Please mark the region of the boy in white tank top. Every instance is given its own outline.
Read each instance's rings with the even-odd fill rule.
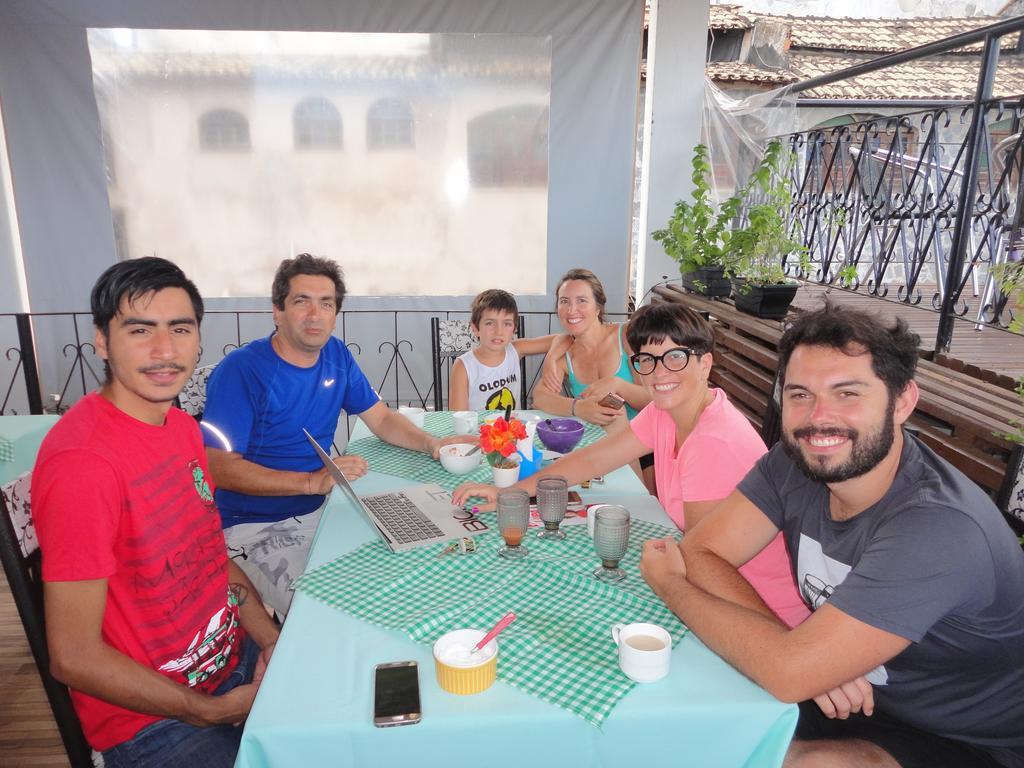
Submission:
[[[449,388],[449,409],[453,411],[462,410],[504,410],[509,406],[523,408],[526,404],[516,402],[521,388],[520,356],[547,352],[553,336],[525,339],[514,339],[518,322],[518,308],[514,297],[502,289],[489,289],[476,296],[471,307],[470,330],[479,342],[478,346],[460,356],[452,365]]]

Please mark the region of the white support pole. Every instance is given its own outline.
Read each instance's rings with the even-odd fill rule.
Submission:
[[[648,32],[646,97],[644,112],[644,138],[640,192],[640,235],[637,259],[638,294],[642,295],[665,276],[679,279],[678,265],[665,255],[660,245],[649,238],[651,231],[664,227],[672,212],[675,201],[690,194],[692,188],[690,163],[693,148],[700,140],[704,93],[704,74],[709,11],[708,0],[652,0]]]

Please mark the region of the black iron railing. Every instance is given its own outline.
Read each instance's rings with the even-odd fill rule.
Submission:
[[[1024,16],[797,83],[792,89],[801,94],[832,83],[983,42],[976,93],[972,102],[928,103],[928,108],[903,114],[873,117],[849,124],[794,133],[785,138],[796,159],[790,170],[795,197],[790,220],[792,234],[808,247],[811,269],[806,279],[931,308],[940,314],[934,351],[948,351],[956,318],[970,318],[977,329],[1008,326],[1013,316],[996,278],[999,265],[1022,256],[1024,236],[1021,176],[1024,168],[1024,96],[992,98],[1001,38],[1024,30]],[[799,106],[822,106],[832,101],[800,98]],[[872,110],[886,102],[872,101]]]
[[[37,313],[0,315],[0,415],[53,412],[60,413],[103,381],[104,367],[91,340],[93,332],[89,313]],[[405,403],[433,407],[433,372],[430,335],[430,317],[469,319],[466,310],[431,311],[425,310],[353,310],[340,313],[336,329],[384,400],[393,408]],[[198,367],[215,365],[229,352],[267,334],[273,329],[271,311],[207,311],[202,325],[203,343]],[[555,313],[523,312],[527,335],[536,336],[561,332]],[[531,388],[539,375],[541,356],[528,357],[528,378]],[[611,320],[622,320],[626,315],[609,315]]]

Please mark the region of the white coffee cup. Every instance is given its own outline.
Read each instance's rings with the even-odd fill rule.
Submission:
[[[607,504],[596,504],[591,506],[587,510],[587,527],[588,535],[593,539],[597,511],[603,507],[608,506]]]
[[[404,406],[400,406],[397,411],[410,420],[413,424],[422,429],[424,425],[425,413],[425,409],[418,407]]]
[[[671,637],[665,629],[651,623],[633,623],[628,625],[619,623],[612,626],[611,633],[617,645],[620,669],[632,680],[639,683],[655,682],[665,677],[669,673],[672,645]]]
[[[478,427],[478,414],[474,411],[459,411],[453,413],[454,430],[456,434],[476,434]]]

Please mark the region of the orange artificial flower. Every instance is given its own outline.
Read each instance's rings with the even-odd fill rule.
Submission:
[[[503,417],[499,417],[491,424],[485,424],[480,428],[481,446],[487,455],[488,462],[493,466],[516,451],[516,442],[527,436],[525,425],[519,420],[514,418],[507,421]]]

